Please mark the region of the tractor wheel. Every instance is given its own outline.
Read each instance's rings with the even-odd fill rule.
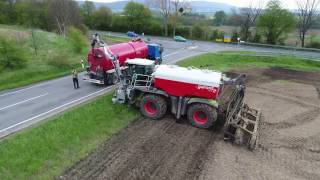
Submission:
[[[187,113],[188,119],[193,126],[206,129],[212,127],[213,123],[217,120],[217,113],[216,109],[211,106],[210,105],[197,103],[198,104],[193,104],[188,108],[188,112]]]
[[[117,77],[116,73],[111,73],[113,74],[108,74],[108,83],[109,85],[113,85],[117,83],[119,80],[118,75]]]
[[[167,110],[167,103],[165,99],[163,97],[156,95],[154,95],[151,94],[143,96],[140,102],[140,110],[144,116],[145,116],[152,119],[158,119],[162,118],[165,114]]]

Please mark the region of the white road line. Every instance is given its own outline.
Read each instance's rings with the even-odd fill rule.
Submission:
[[[112,88],[115,86],[110,86],[108,87],[103,89],[87,95],[80,98],[67,103],[60,106],[54,108],[50,110],[35,116],[28,119],[20,122],[16,124],[10,126],[6,128],[0,130],[0,133],[4,132],[15,127],[25,123],[33,120],[37,118],[47,114],[64,107],[69,105],[78,101],[80,101],[95,94],[97,94],[105,90],[107,90]]]
[[[1,94],[0,97],[1,97],[13,94],[21,92],[35,87],[38,87],[40,85],[37,85],[33,86],[26,88],[11,92],[5,93],[6,94]]]
[[[0,108],[0,111],[6,109],[7,109],[14,106],[24,103],[31,101],[35,99],[37,99],[44,96],[48,95],[48,93],[43,94],[32,98],[31,98],[18,102],[14,104],[13,104]]]
[[[179,52],[181,49],[177,50],[177,51],[164,55],[163,58],[165,58],[172,55],[179,53]]]
[[[8,92],[9,93],[0,94],[0,97],[8,96],[9,95],[14,94],[28,90],[34,88],[48,84],[50,84],[50,83],[64,79],[64,77],[60,77],[62,78],[55,79],[45,82],[38,84],[25,88],[14,91]]]
[[[193,54],[180,58],[173,61],[171,60],[172,61],[168,62],[168,64],[173,64],[177,63],[177,62],[182,60],[185,59],[195,56],[202,54],[204,54],[202,52],[198,52],[198,53]]]
[[[188,46],[183,48],[182,48],[175,51],[171,53],[164,55],[163,58],[165,58],[172,55],[180,53],[178,52],[185,49],[195,49],[199,47],[197,46]]]

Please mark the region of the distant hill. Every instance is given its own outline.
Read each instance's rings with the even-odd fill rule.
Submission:
[[[212,2],[201,0],[203,1],[192,1],[190,2],[193,12],[210,15],[214,14],[217,11],[223,10],[224,11],[227,13],[231,11],[232,8],[237,8],[234,6],[223,3]],[[122,0],[124,1],[108,2],[94,2],[95,6],[98,8],[104,6],[109,7],[114,12],[121,12],[125,6],[129,1],[130,0]],[[132,1],[137,2],[145,4],[147,2],[144,0],[134,0]],[[79,4],[82,4],[83,2],[82,0],[78,0]]]

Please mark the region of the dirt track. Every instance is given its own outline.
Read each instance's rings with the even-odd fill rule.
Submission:
[[[300,72],[280,69],[259,69],[246,72],[249,76],[246,101],[250,106],[261,109],[263,114],[260,134],[259,147],[255,152],[248,151],[245,147],[240,147],[224,141],[219,127],[210,131],[193,128],[184,120],[178,123],[169,114],[165,119],[158,121],[152,121],[145,119],[138,120],[99,147],[96,151],[69,169],[57,179],[246,179],[320,179],[320,74]]]

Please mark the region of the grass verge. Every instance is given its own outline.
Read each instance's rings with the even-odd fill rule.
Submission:
[[[51,179],[60,174],[63,170],[87,155],[91,151],[100,143],[126,126],[131,122],[138,117],[138,113],[133,109],[129,109],[122,105],[114,105],[111,101],[111,94],[100,97],[94,101],[80,106],[70,110],[62,114],[52,117],[47,121],[35,127],[24,130],[12,136],[0,141],[0,179],[4,180],[9,179]]]
[[[18,69],[8,69],[0,70],[0,90],[10,89],[58,77],[65,75],[70,73],[72,68],[81,68],[80,60],[86,58],[88,48],[84,48],[82,52],[75,52],[72,42],[67,38],[65,38],[54,33],[47,32],[40,30],[34,30],[34,35],[32,38],[32,30],[15,26],[6,26],[0,25],[0,36],[6,37],[12,41],[15,45],[17,47],[26,51],[25,58],[28,61],[25,67]]]
[[[118,43],[127,42],[131,40],[129,37],[119,37],[104,35],[102,36],[103,40],[104,40],[109,44],[113,44]]]
[[[284,56],[269,57],[263,56],[246,56],[241,53],[234,53],[225,52],[221,53],[210,53],[190,58],[183,61],[178,62],[178,65],[186,67],[190,66],[194,66],[200,68],[205,68],[222,71],[227,71],[233,69],[246,69],[258,67],[264,68],[269,67],[279,67],[297,70],[310,71],[320,71],[320,62],[318,61],[307,60],[294,57]]]

